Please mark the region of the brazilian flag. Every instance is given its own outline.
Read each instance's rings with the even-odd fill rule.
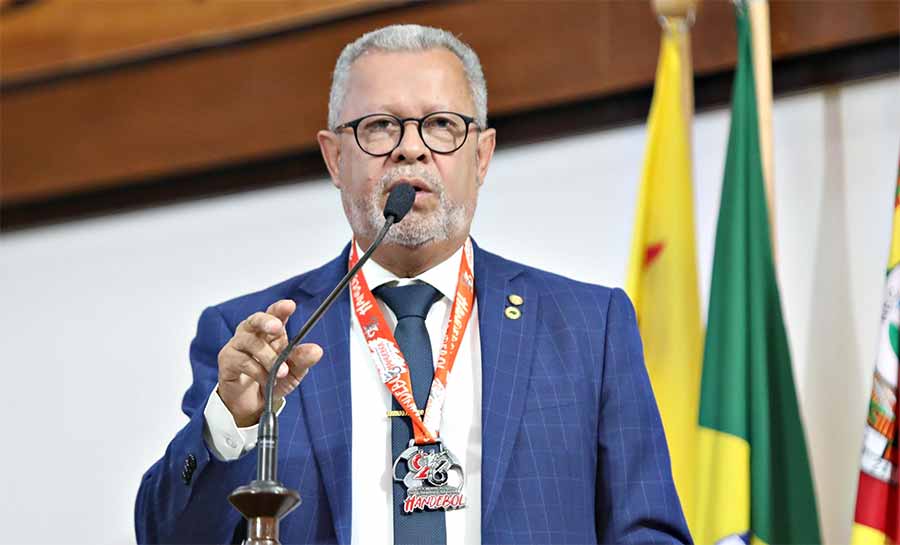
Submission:
[[[816,505],[802,423],[796,397],[789,350],[774,267],[760,149],[750,30],[745,4],[737,2],[738,59],[733,88],[731,124],[718,222],[704,353],[699,414],[699,449],[696,517],[692,529],[697,544],[726,543],[805,544],[820,543]]]

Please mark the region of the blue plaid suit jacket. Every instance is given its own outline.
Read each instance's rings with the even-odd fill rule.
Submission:
[[[503,259],[475,246],[475,272],[483,367],[482,539],[484,543],[536,544],[591,543],[691,543],[672,478],[666,442],[645,366],[633,308],[623,291],[581,283]],[[190,352],[194,381],[182,400],[189,422],[170,443],[163,457],[144,474],[137,497],[135,523],[138,543],[239,543],[244,530],[241,517],[226,500],[231,491],[255,478],[256,455],[223,464],[210,455],[203,438],[204,405],[217,382],[217,355],[242,319],[281,298],[293,298],[299,307],[287,324],[292,336],[346,272],[348,246],[341,256],[322,267],[261,291],[204,310]],[[281,522],[282,543],[349,543],[351,538],[351,411],[349,357],[349,299],[346,291],[306,339],[324,347],[324,357],[291,395],[280,419],[279,479],[300,492],[303,504]],[[515,293],[524,297],[521,319],[511,320],[504,315],[508,295]],[[196,463],[186,485],[182,473],[191,454]]]

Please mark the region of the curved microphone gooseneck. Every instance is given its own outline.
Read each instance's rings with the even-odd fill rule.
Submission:
[[[260,420],[258,447],[259,457],[257,479],[264,481],[275,481],[277,474],[276,456],[277,452],[277,420],[274,415],[273,404],[273,393],[276,380],[277,370],[287,359],[293,349],[307,334],[342,291],[356,273],[369,258],[381,243],[392,225],[402,220],[411,208],[415,198],[415,191],[410,184],[402,184],[395,187],[389,194],[384,211],[385,223],[373,242],[357,263],[344,277],[315,311],[279,355],[271,367],[265,393],[265,408]]]
[[[278,369],[288,358],[291,352],[315,325],[357,272],[368,260],[381,243],[391,227],[403,219],[413,205],[415,198],[415,190],[410,184],[400,184],[391,190],[384,209],[385,223],[369,248],[313,313],[287,345],[279,354],[270,368],[265,391],[265,406],[259,422],[257,479],[235,490],[228,499],[248,519],[248,535],[243,545],[278,545],[278,521],[301,502],[298,492],[286,488],[277,481],[277,452],[278,434],[277,421],[273,408],[273,393]]]

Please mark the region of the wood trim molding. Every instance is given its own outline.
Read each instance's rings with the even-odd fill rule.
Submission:
[[[245,39],[329,23],[345,17],[385,10],[402,2],[395,0],[306,0],[300,2],[200,2],[193,0],[106,2],[57,2],[46,0],[10,1],[0,7],[0,48],[4,53],[0,60],[0,77],[5,85],[20,85],[24,82],[39,81],[49,76],[84,73],[95,67],[112,67],[135,63],[142,59],[158,57],[164,52],[190,52],[209,47],[222,47]]]

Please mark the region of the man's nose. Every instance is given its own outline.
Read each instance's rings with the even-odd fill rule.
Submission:
[[[425,145],[420,135],[417,122],[410,120],[404,124],[403,135],[399,144],[392,153],[392,160],[399,162],[409,162],[426,161],[429,149]]]

